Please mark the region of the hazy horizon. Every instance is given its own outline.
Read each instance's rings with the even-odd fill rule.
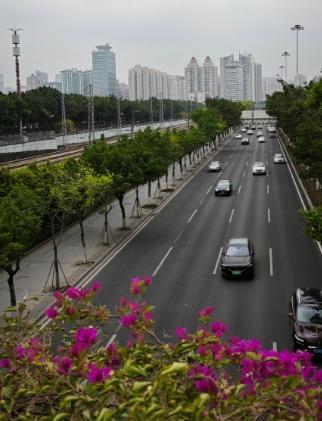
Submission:
[[[220,57],[234,53],[236,57],[239,52],[253,54],[256,61],[263,65],[263,77],[274,76],[279,72],[279,66],[284,64],[283,51],[288,51],[291,55],[288,59],[288,77],[293,79],[296,69],[296,33],[289,28],[297,23],[305,27],[299,34],[299,73],[303,73],[309,80],[320,73],[322,65],[322,50],[320,46],[322,38],[322,27],[320,23],[322,15],[322,0],[309,0],[304,4],[298,0],[271,1],[259,0],[217,0],[215,5],[212,0],[201,0],[197,2],[190,0],[141,0],[137,2],[129,0],[120,0],[115,3],[94,0],[90,3],[80,0],[12,0],[2,6],[0,21],[1,25],[0,50],[1,55],[0,72],[4,74],[5,86],[15,87],[15,70],[12,49],[10,28],[21,28],[21,84],[25,85],[26,77],[37,70],[48,72],[50,81],[62,70],[73,67],[83,71],[91,68],[91,54],[96,45],[109,43],[116,55],[117,77],[121,82],[128,82],[128,70],[136,64],[153,68],[172,74],[184,75],[184,68],[194,55],[201,65],[206,56],[210,56],[219,70]]]

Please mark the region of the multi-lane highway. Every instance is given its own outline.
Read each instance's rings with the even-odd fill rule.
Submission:
[[[129,242],[92,278],[102,283],[102,288],[95,302],[112,306],[117,304],[121,296],[129,296],[129,281],[134,276],[153,275],[153,283],[146,297],[156,308],[155,312],[157,334],[166,339],[172,337],[177,326],[185,326],[191,331],[197,326],[198,310],[209,305],[215,308],[215,318],[227,324],[229,328],[229,334],[247,338],[257,337],[264,346],[277,349],[292,348],[288,322],[288,299],[295,288],[301,286],[321,287],[322,275],[322,256],[317,244],[306,237],[302,218],[299,212],[302,202],[287,164],[273,164],[273,154],[282,150],[278,139],[269,139],[264,125],[265,143],[257,143],[256,132],[250,137],[250,145],[240,145],[240,139],[231,139],[215,157],[222,163],[222,171],[218,173],[208,173],[206,165],[178,192],[169,203],[157,212],[152,220]],[[220,262],[222,249],[230,237],[248,236],[255,246],[256,272],[253,280],[226,280],[221,277]],[[217,179],[230,178],[233,184],[233,195],[225,197],[214,197],[214,187]],[[266,175],[252,176],[252,164],[256,161],[266,161],[268,171]],[[122,336],[122,332],[116,329],[115,335]]]

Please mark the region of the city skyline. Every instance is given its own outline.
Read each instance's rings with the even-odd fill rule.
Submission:
[[[282,55],[283,51],[288,51],[291,55],[288,59],[288,75],[292,80],[296,72],[296,51],[295,34],[289,28],[298,23],[305,27],[299,36],[299,73],[307,75],[308,81],[318,74],[322,66],[322,54],[319,44],[322,34],[319,19],[322,13],[322,3],[318,0],[310,0],[310,8],[297,0],[287,0],[282,3],[275,0],[269,2],[246,0],[237,4],[231,0],[219,0],[215,5],[209,0],[202,0],[196,5],[192,1],[172,0],[148,2],[143,0],[138,4],[125,0],[116,4],[103,4],[98,0],[94,0],[90,5],[82,0],[59,0],[55,2],[48,0],[29,0],[23,1],[14,0],[2,7],[0,21],[1,33],[0,42],[1,66],[0,71],[4,76],[6,86],[14,86],[15,80],[11,41],[11,35],[8,29],[15,26],[23,28],[21,35],[21,75],[23,80],[37,69],[48,72],[50,80],[54,80],[54,75],[63,69],[76,67],[84,70],[90,67],[92,47],[107,41],[112,45],[117,57],[116,69],[117,77],[121,82],[126,82],[128,70],[138,63],[146,63],[149,67],[161,69],[170,74],[182,74],[182,70],[192,55],[212,57],[215,66],[219,67],[219,59],[234,50],[235,55],[249,51],[263,64],[263,76],[274,76],[279,73],[278,69],[284,62]]]

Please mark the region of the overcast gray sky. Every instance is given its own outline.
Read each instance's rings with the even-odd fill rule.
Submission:
[[[11,34],[7,29],[15,26],[23,28],[21,35],[21,83],[25,85],[25,78],[36,70],[48,72],[50,81],[61,70],[73,67],[83,70],[91,68],[91,51],[98,45],[108,42],[116,53],[117,75],[120,81],[127,82],[129,68],[137,64],[144,65],[174,74],[183,74],[183,70],[193,54],[201,64],[208,54],[219,68],[219,57],[232,53],[245,52],[253,54],[257,62],[263,64],[263,76],[274,76],[279,72],[278,67],[285,63],[281,55],[286,49],[291,55],[288,60],[288,76],[294,76],[296,68],[296,34],[289,28],[295,24],[301,24],[305,29],[299,35],[299,71],[311,78],[319,73],[322,67],[322,0],[116,0],[0,0],[0,73],[4,74],[6,86],[15,86],[14,60],[12,56]]]

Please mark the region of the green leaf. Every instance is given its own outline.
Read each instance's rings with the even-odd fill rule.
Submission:
[[[52,420],[53,421],[59,421],[65,419],[69,419],[70,417],[70,413],[60,413],[55,416],[54,417]]]
[[[63,408],[68,405],[74,402],[79,400],[80,398],[78,396],[72,395],[68,395],[70,396],[66,396],[63,400],[60,406],[62,407],[60,408]]]
[[[174,362],[173,364],[166,369],[161,372],[161,376],[169,374],[173,374],[182,373],[187,371],[189,366],[188,363],[186,363]]]
[[[136,381],[138,382],[134,382],[132,390],[135,392],[136,392],[140,391],[144,389],[152,383],[148,381]]]

